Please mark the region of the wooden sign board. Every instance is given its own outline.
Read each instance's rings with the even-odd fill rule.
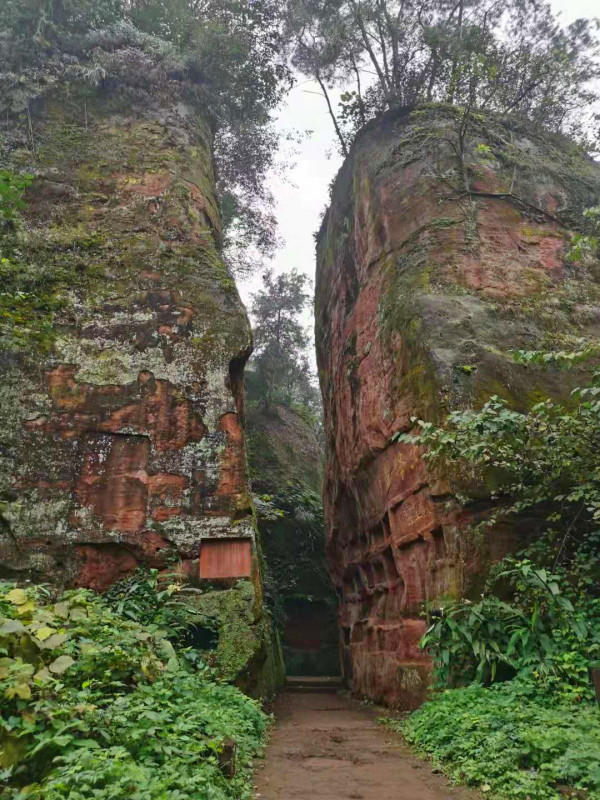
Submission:
[[[206,539],[201,542],[200,556],[199,578],[206,579],[235,578],[250,577],[251,573],[252,543],[249,538],[241,539],[226,538],[222,539]]]

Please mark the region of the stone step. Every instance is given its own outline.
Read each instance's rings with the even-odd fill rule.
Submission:
[[[343,684],[341,676],[287,676],[285,682],[284,691],[289,692],[299,692],[328,693],[337,692],[343,688]]]

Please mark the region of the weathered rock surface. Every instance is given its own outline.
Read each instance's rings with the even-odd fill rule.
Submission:
[[[248,488],[243,423],[243,367],[251,349],[251,330],[234,282],[220,256],[220,218],[214,191],[211,130],[200,107],[186,102],[184,95],[159,86],[152,97],[111,89],[72,88],[47,94],[31,121],[36,150],[7,146],[7,159],[15,170],[28,168],[35,177],[26,194],[25,222],[15,256],[47,299],[48,331],[28,339],[19,319],[3,344],[0,395],[1,573],[102,590],[139,565],[185,572],[193,582],[210,577],[211,559],[205,559],[207,574],[198,573],[201,543],[219,537],[247,542],[251,557],[238,562],[252,591],[244,591],[243,624],[247,659],[258,658],[269,633],[262,615],[260,578]]]
[[[288,675],[335,675],[339,673],[338,635],[336,613],[336,601],[328,574],[324,554],[324,536],[321,494],[322,472],[322,449],[312,426],[294,410],[280,404],[271,404],[267,407],[252,405],[247,409],[247,428],[251,487],[257,499],[259,529],[266,565],[266,592],[273,607],[281,635],[283,654]],[[270,506],[277,508],[283,515],[276,517],[268,513]]]
[[[339,598],[346,674],[355,690],[379,701],[408,706],[421,701],[428,681],[428,661],[418,645],[426,626],[422,611],[440,604],[444,598],[475,592],[488,563],[516,547],[523,536],[519,526],[493,530],[484,542],[476,543],[467,528],[491,509],[485,486],[460,487],[450,474],[434,481],[415,447],[391,441],[394,433],[410,429],[412,415],[439,422],[450,409],[480,405],[493,394],[501,395],[516,407],[525,408],[544,397],[566,397],[582,375],[516,364],[513,349],[566,349],[580,337],[600,338],[600,276],[594,265],[570,262],[566,254],[571,229],[600,194],[600,166],[580,155],[569,142],[473,114],[461,136],[463,115],[451,108],[430,108],[413,112],[395,111],[363,130],[335,181],[331,205],[319,233],[316,297],[316,341],[325,415],[327,461],[324,490],[329,562]],[[463,509],[452,498],[465,488],[480,498]]]

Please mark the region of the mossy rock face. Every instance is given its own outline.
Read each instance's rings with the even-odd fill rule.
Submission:
[[[282,405],[272,404],[267,407],[251,406],[247,412],[247,430],[250,476],[253,493],[257,496],[258,524],[265,561],[265,591],[281,634],[283,652],[287,673],[293,675],[331,675],[339,672],[338,632],[335,595],[327,572],[321,494],[322,454],[320,445],[314,431],[306,420],[293,410]],[[275,517],[260,512],[268,506],[274,507],[281,516]]]
[[[309,423],[296,411],[283,405],[272,403],[267,406],[253,403],[246,410],[246,422],[248,442],[249,461],[252,477],[252,486],[255,494],[277,492],[285,483],[297,485],[309,493],[320,494],[322,482],[322,449],[315,432]]]
[[[6,230],[2,245],[3,296],[0,305],[0,362],[3,366],[0,388],[0,554],[3,574],[102,589],[141,563],[170,571],[175,565],[196,581],[201,541],[216,537],[246,538],[255,550],[255,533],[247,479],[243,418],[243,367],[251,349],[251,330],[233,279],[220,254],[221,222],[215,193],[211,130],[203,108],[177,88],[158,88],[153,96],[135,94],[128,88],[94,89],[53,89],[32,109],[30,138],[12,133],[3,140],[3,158],[13,172],[32,174],[19,223]],[[15,130],[24,121],[15,117]]]
[[[417,617],[423,605],[437,605],[442,597],[458,597],[477,585],[490,561],[517,547],[523,536],[518,526],[492,532],[486,540],[471,541],[465,530],[491,507],[486,487],[461,486],[457,476],[430,476],[416,449],[390,441],[396,432],[410,429],[412,416],[439,422],[452,409],[481,406],[492,394],[503,396],[514,408],[525,409],[547,397],[565,401],[595,366],[590,362],[568,372],[516,363],[513,350],[577,350],[579,339],[600,340],[600,264],[575,263],[567,258],[570,238],[582,221],[582,210],[596,204],[600,193],[600,167],[564,138],[529,130],[526,125],[481,115],[446,106],[428,106],[415,111],[397,110],[368,125],[359,135],[334,184],[331,203],[317,240],[316,335],[327,444],[324,497],[328,547],[334,582],[343,599],[341,609],[347,667],[358,691],[401,702],[395,681],[383,687],[374,664],[390,659],[402,666],[424,658],[417,645],[425,624]],[[459,510],[452,496],[476,488],[479,500],[471,509]]]
[[[227,588],[208,589],[195,601],[199,612],[215,632],[214,649],[207,651],[206,657],[224,679],[234,682],[245,692],[257,697],[271,697],[284,680],[283,659],[277,636],[273,636],[270,617],[263,612],[262,593],[253,581],[239,580]]]

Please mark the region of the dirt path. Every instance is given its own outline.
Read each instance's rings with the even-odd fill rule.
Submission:
[[[365,800],[476,800],[479,796],[471,792],[451,787],[441,775],[434,774],[428,764],[414,757],[402,742],[376,722],[377,712],[334,692],[322,693],[283,693],[275,704],[276,722],[263,766],[258,770],[255,796],[261,800],[343,800],[350,798]]]

